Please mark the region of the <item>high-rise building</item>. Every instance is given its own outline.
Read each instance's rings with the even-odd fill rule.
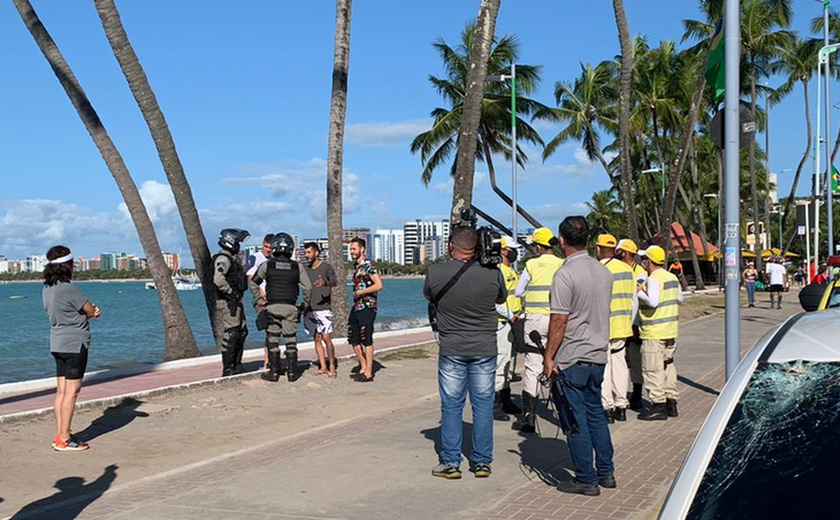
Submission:
[[[26,265],[25,261],[21,260],[9,260],[8,263],[9,270],[7,271],[11,274],[18,274],[26,270]]]
[[[399,230],[377,229],[373,237],[372,253],[374,261],[381,261],[393,263],[405,264],[404,230]]]
[[[176,253],[168,253],[162,252],[163,257],[166,264],[169,269],[173,272],[177,271],[180,267],[179,259],[179,255]]]
[[[414,221],[405,223],[404,228],[404,238],[405,264],[419,264],[424,260],[423,256],[419,254],[419,247],[423,245],[426,240],[431,237],[438,237],[441,244],[448,244],[450,232],[450,223],[448,220],[434,221],[423,221],[418,219]],[[437,257],[441,256],[439,251]]]
[[[117,259],[118,257],[116,253],[101,253],[99,259],[100,257],[100,270],[104,271],[117,270]]]
[[[5,273],[9,271],[9,262],[7,258],[3,255],[0,255],[0,273]]]
[[[425,249],[421,260],[431,262],[437,260],[442,254],[442,242],[440,237],[436,236],[432,236],[427,238],[423,243]]]
[[[94,257],[88,260],[88,266],[89,270],[100,270],[101,268],[101,262],[100,257]]]
[[[43,272],[44,268],[47,264],[47,260],[45,255],[33,255],[27,257],[24,262],[24,270],[28,272]]]

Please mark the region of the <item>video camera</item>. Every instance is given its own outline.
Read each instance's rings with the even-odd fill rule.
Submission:
[[[477,227],[477,216],[475,210],[470,208],[462,210],[460,214],[461,222],[460,226],[470,227],[476,230],[478,240],[475,255],[476,259],[482,266],[489,267],[494,267],[502,262],[501,234],[487,226]]]

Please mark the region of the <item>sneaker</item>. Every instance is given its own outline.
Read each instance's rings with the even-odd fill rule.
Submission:
[[[561,492],[573,494],[579,494],[587,496],[600,496],[600,489],[597,484],[585,484],[575,478],[571,480],[559,482],[556,488]]]
[[[461,479],[462,474],[458,466],[441,463],[432,469],[432,476],[448,479]]]
[[[492,472],[491,465],[486,463],[480,463],[475,465],[473,470],[476,478],[485,478],[489,477]]]
[[[82,442],[75,437],[76,436],[71,436],[69,440],[64,441],[57,436],[53,445],[53,449],[57,451],[84,451],[89,449],[91,447],[86,443]]]

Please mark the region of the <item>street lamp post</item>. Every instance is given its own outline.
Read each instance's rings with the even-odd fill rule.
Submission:
[[[511,122],[512,144],[512,164],[511,166],[512,176],[511,180],[512,184],[512,230],[514,242],[519,245],[518,222],[517,170],[517,130],[516,126],[517,122],[516,103],[516,67],[515,63],[511,63],[510,68],[510,75],[500,75],[488,76],[486,81],[495,81],[502,82],[510,80],[511,102]],[[518,262],[514,262],[514,269],[518,269]]]
[[[814,264],[818,266],[819,260],[819,203],[824,186],[819,179],[821,167],[821,154],[819,149],[820,139],[820,93],[822,68],[824,64],[826,73],[825,94],[826,99],[825,104],[825,127],[826,135],[824,140],[826,156],[826,173],[824,181],[830,180],[832,173],[830,141],[830,102],[829,83],[830,77],[829,56],[840,48],[840,44],[828,44],[828,15],[829,1],[824,1],[824,16],[825,30],[824,39],[825,45],[819,50],[818,59],[817,96],[818,100],[817,121],[817,132],[815,162],[814,198],[815,202],[814,245]],[[828,181],[826,192],[828,244],[828,254],[832,253],[833,245],[833,201],[831,183]]]

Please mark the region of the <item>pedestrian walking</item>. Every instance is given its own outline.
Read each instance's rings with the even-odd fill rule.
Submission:
[[[83,451],[89,449],[89,445],[71,433],[71,425],[77,398],[81,389],[88,360],[88,351],[91,345],[90,320],[101,317],[101,310],[89,301],[72,281],[74,269],[73,255],[67,246],[58,245],[49,249],[46,255],[48,262],[44,270],[44,286],[42,290],[42,302],[48,316],[51,328],[50,337],[50,350],[56,364],[56,395],[54,403],[56,430],[52,445],[55,451]]]
[[[272,248],[271,244],[274,238],[274,234],[266,234],[262,243],[261,250],[256,252],[248,257],[246,275],[249,282],[251,281],[260,265],[268,260],[272,255]],[[255,325],[258,331],[266,331],[266,336],[264,344],[264,359],[263,370],[269,369],[268,350],[268,344],[267,321],[266,314],[258,309],[257,301],[253,300],[254,308],[257,316]],[[263,279],[263,283],[259,286],[262,297],[265,298],[265,282]],[[241,357],[239,361],[241,364]]]
[[[525,317],[524,332],[526,347],[524,358],[524,368],[522,398],[522,412],[519,418],[512,424],[512,428],[527,433],[533,433],[537,430],[535,424],[536,418],[538,378],[542,371],[543,357],[538,346],[533,344],[530,338],[531,331],[537,331],[542,339],[542,344],[546,345],[550,311],[549,292],[554,274],[563,264],[563,260],[555,255],[553,248],[557,243],[557,239],[548,228],[536,229],[530,239],[537,256],[528,261],[521,275],[514,295],[523,299]]]
[[[350,254],[355,266],[353,278],[353,306],[350,313],[348,325],[348,341],[353,347],[359,362],[359,370],[355,378],[355,382],[372,382],[374,378],[374,347],[373,340],[374,326],[378,305],[378,292],[382,290],[383,284],[377,269],[366,256],[366,241],[358,236],[351,240],[350,247]]]
[[[645,252],[642,263],[648,272],[648,277],[644,284],[637,285],[637,292],[639,300],[640,334],[642,339],[641,356],[642,371],[644,382],[652,406],[639,414],[638,418],[642,420],[664,420],[678,416],[678,408],[677,373],[674,361],[679,322],[679,306],[682,302],[683,298],[679,283],[676,277],[665,269],[665,252],[660,246],[651,246]]]
[[[524,323],[519,322],[522,309],[522,302],[514,293],[519,277],[512,265],[518,257],[518,248],[511,237],[502,237],[501,242],[502,261],[499,265],[507,293],[506,303],[496,305],[499,318],[496,337],[497,347],[497,364],[495,384],[494,420],[509,421],[509,414],[518,414],[522,411],[511,399],[511,392],[510,385],[512,377],[513,341],[512,342],[513,327],[521,327]],[[524,329],[520,328],[520,332],[524,333]]]
[[[493,451],[493,408],[494,382],[497,365],[497,320],[496,304],[505,303],[507,294],[500,269],[483,266],[475,261],[475,252],[478,242],[476,230],[468,227],[458,227],[452,233],[449,245],[450,261],[431,266],[425,280],[423,292],[436,311],[437,336],[440,352],[438,363],[438,379],[441,404],[441,447],[439,455],[440,463],[431,470],[433,476],[449,479],[462,478],[460,469],[463,431],[463,410],[469,392],[473,420],[472,451],[469,458],[475,477],[487,477],[492,473]]]
[[[558,378],[567,398],[579,430],[567,432],[567,442],[575,472],[575,478],[558,483],[558,490],[567,493],[595,496],[600,494],[600,487],[615,488],[613,448],[601,401],[604,372],[608,357],[610,329],[610,312],[614,277],[608,268],[587,254],[586,248],[589,229],[585,218],[580,215],[565,218],[559,228],[560,246],[567,260],[554,276],[551,285],[551,316],[544,365],[544,376]]]
[[[304,314],[304,324],[309,334],[313,336],[316,355],[319,361],[319,374],[328,374],[330,378],[335,378],[337,369],[335,352],[335,348],[331,338],[333,331],[333,316],[331,308],[331,301],[332,288],[337,285],[336,275],[332,267],[320,258],[321,248],[316,242],[309,242],[304,245],[304,253],[308,264],[306,270],[313,287],[311,301]]]
[[[754,262],[750,261],[747,265],[742,274],[742,282],[747,291],[748,299],[748,307],[753,308],[755,303],[756,282],[758,278],[758,271],[755,269]]]
[[[769,286],[770,308],[774,308],[774,295],[776,295],[776,308],[781,310],[781,303],[787,281],[787,272],[781,261],[781,257],[773,256],[767,266],[766,279]]]
[[[609,329],[609,348],[602,387],[602,403],[606,420],[610,424],[616,421],[626,421],[626,410],[629,405],[627,395],[630,379],[625,350],[629,338],[633,336],[632,325],[633,303],[635,292],[634,275],[631,267],[614,256],[618,244],[616,238],[609,234],[603,234],[598,237],[596,244],[596,257],[611,273],[613,277],[610,308]]]

